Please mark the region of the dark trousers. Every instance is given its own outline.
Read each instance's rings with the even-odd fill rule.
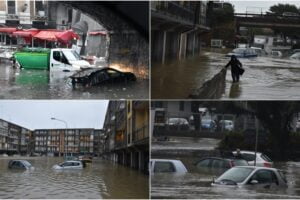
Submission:
[[[231,75],[232,75],[233,82],[239,82],[239,73],[237,72],[231,71]]]

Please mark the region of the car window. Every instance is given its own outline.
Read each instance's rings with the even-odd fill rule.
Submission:
[[[107,72],[111,78],[116,78],[120,76],[120,73],[114,70],[109,70],[111,69],[107,70]]]
[[[232,168],[228,170],[217,179],[217,182],[226,179],[231,180],[237,183],[240,183],[244,181],[251,173],[254,169],[252,168],[242,168],[236,167],[238,168]]]
[[[97,72],[93,75],[95,79],[97,79],[98,82],[104,81],[108,79],[109,78],[105,72],[103,71],[99,71]]]
[[[286,184],[287,182],[287,180],[283,172],[283,171],[278,170],[278,172],[280,176],[283,180]]]
[[[261,156],[265,161],[272,162],[272,161],[269,157],[264,154],[261,154]]]
[[[248,166],[248,162],[245,160],[234,160],[233,163],[234,161],[234,166]]]
[[[198,167],[209,167],[209,165],[211,161],[211,159],[205,159],[200,161],[195,165]]]
[[[158,173],[162,172],[166,173],[164,172],[176,172],[175,168],[172,162],[167,162],[157,161],[159,162],[155,162],[154,168],[154,172]]]
[[[278,181],[276,176],[273,171],[267,170],[259,170],[251,177],[250,181],[253,180],[257,180],[259,184],[271,183],[275,183],[278,184]]]
[[[240,154],[242,154],[242,158],[247,161],[254,161],[255,159],[255,155],[254,154],[242,153]]]
[[[213,160],[212,161],[212,168],[221,168],[225,167],[224,161],[222,160],[215,159]]]

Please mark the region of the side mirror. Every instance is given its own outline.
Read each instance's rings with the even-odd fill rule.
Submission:
[[[252,185],[258,184],[258,181],[256,180],[251,180],[250,184],[254,184]]]

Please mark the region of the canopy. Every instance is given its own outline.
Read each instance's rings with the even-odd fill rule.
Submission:
[[[12,33],[13,36],[24,37],[30,38],[37,34],[39,31],[40,30],[34,29],[29,29],[27,30],[22,30],[16,31]]]
[[[61,31],[55,31],[49,30],[45,31],[43,30],[41,31],[32,37],[37,38],[43,40],[55,42],[58,41],[56,36],[54,35],[59,32]]]
[[[107,35],[107,32],[105,31],[92,31],[94,32],[90,32],[87,34],[95,36],[96,35],[103,35],[103,36]]]
[[[75,39],[79,39],[79,37],[76,33],[71,30],[66,30],[68,31],[60,32],[55,33],[55,35],[58,41],[66,44],[67,43],[72,40]]]
[[[16,29],[18,28],[4,27],[0,27],[0,33],[6,33],[10,34],[18,30]]]

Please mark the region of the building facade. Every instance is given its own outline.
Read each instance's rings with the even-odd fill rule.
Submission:
[[[149,159],[149,101],[110,101],[108,107],[104,124],[105,139],[104,142],[104,157],[117,163],[142,171],[147,172]]]
[[[183,59],[189,56],[194,56],[200,54],[201,40],[202,34],[210,29],[206,26],[206,2],[202,1],[151,1],[151,61],[159,63],[163,63],[167,60]]]

